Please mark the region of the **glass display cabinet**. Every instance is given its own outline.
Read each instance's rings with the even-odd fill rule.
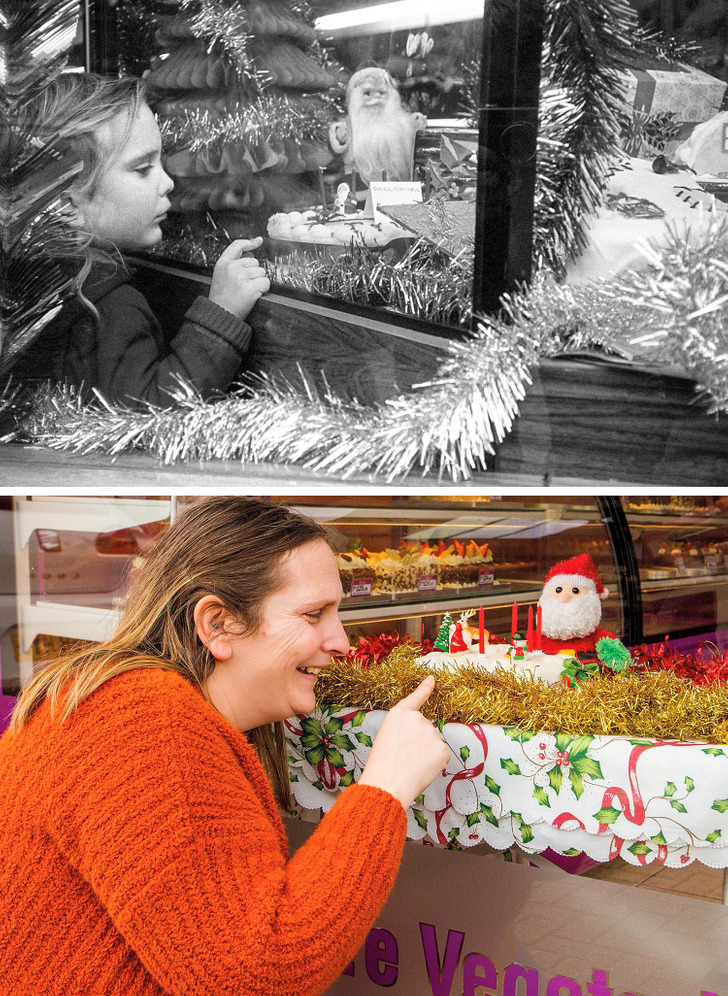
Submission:
[[[294,296],[299,292],[425,321],[451,336],[469,326],[474,313],[497,309],[502,292],[515,290],[531,277],[532,263],[581,282],[622,266],[637,217],[647,233],[667,214],[655,190],[664,178],[644,179],[645,190],[601,190],[613,170],[639,185],[637,175],[660,154],[667,160],[684,138],[722,108],[726,95],[725,18],[685,3],[639,0],[624,5],[602,0],[579,5],[579,22],[568,3],[534,0],[397,0],[311,0],[306,5],[280,0],[260,0],[242,5],[231,0],[109,0],[91,5],[89,59],[91,69],[143,75],[163,132],[167,168],[176,183],[164,241],[153,258],[206,271],[230,238],[262,234],[276,289]],[[585,215],[604,204],[610,214],[588,233]]]
[[[280,497],[326,525],[336,552],[344,591],[340,615],[352,645],[362,636],[391,631],[434,639],[446,610],[457,613],[484,608],[485,628],[497,636],[509,635],[514,607],[525,628],[528,609],[538,601],[544,577],[553,564],[582,552],[590,553],[610,594],[603,604],[603,625],[631,645],[666,637],[726,645],[728,625],[728,499],[721,497],[671,498],[563,496],[315,496]],[[142,497],[7,497],[0,507],[0,644],[3,694],[12,696],[30,678],[33,667],[71,641],[100,639],[114,628],[127,579],[188,498],[164,496]]]
[[[660,641],[666,634],[687,639],[681,645],[701,639],[706,632],[714,632],[716,645],[725,646],[728,590],[728,498],[709,499],[699,496],[684,496],[680,498],[638,496],[622,498],[639,572],[642,609],[642,636],[647,641]]]

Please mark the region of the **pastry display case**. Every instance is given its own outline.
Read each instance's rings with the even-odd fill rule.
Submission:
[[[645,641],[660,641],[667,633],[673,638],[689,640],[704,639],[704,633],[713,633],[716,645],[724,647],[728,618],[728,498],[723,496],[712,499],[701,496],[660,497],[623,497],[623,505],[639,572],[642,609],[642,636]]]
[[[590,553],[613,597],[605,603],[604,626],[618,632],[625,630],[626,602],[618,582],[619,572],[612,541],[600,507],[594,498],[550,499],[527,497],[455,500],[393,496],[366,508],[366,500],[332,499],[301,507],[327,525],[335,547],[345,593],[340,616],[353,644],[361,636],[387,630],[435,639],[444,611],[475,611],[483,605],[486,630],[495,634],[509,634],[514,605],[524,627],[528,609],[537,603],[544,577],[552,564],[582,552]]]
[[[445,613],[476,613],[483,606],[485,628],[494,635],[509,635],[514,611],[524,627],[529,608],[536,606],[545,575],[555,563],[588,552],[610,594],[603,603],[602,625],[630,645],[663,639],[725,642],[728,622],[728,499],[696,496],[674,498],[519,495],[507,496],[348,496],[279,497],[325,524],[336,552],[344,591],[340,615],[353,646],[361,636],[395,632],[434,640]],[[144,497],[5,497],[0,512],[2,690],[10,696],[32,675],[33,667],[70,641],[100,639],[114,627],[129,575],[188,498],[165,495]]]

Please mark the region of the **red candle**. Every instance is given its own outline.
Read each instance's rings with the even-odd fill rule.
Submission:
[[[485,644],[484,635],[484,610],[481,604],[479,611],[479,650],[480,654],[484,653]]]
[[[425,643],[424,642],[425,636],[425,627],[424,620],[422,620],[421,623],[421,644]]]
[[[514,600],[512,607],[511,637],[513,639],[517,631],[517,623],[518,613],[517,602]]]
[[[541,651],[542,649],[542,608],[540,604],[537,607],[537,625],[536,646],[536,650]]]
[[[529,604],[528,615],[527,642],[527,651],[530,652],[534,649],[533,642],[534,638],[533,627],[533,607]]]

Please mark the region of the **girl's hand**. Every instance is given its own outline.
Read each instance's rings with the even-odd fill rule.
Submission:
[[[358,783],[383,788],[397,798],[406,810],[418,795],[428,786],[445,766],[450,756],[450,751],[437,729],[419,711],[433,690],[435,683],[434,677],[428,675],[411,694],[398,702],[388,713],[374,740],[373,747]]]
[[[270,289],[270,282],[263,268],[250,253],[262,244],[262,237],[251,240],[239,239],[232,242],[223,252],[214,267],[209,295],[209,299],[240,319],[245,319],[261,296]]]

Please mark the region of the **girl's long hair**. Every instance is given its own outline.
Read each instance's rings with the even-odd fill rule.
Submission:
[[[8,730],[18,732],[47,698],[53,715],[60,709],[61,722],[71,715],[81,702],[114,676],[139,668],[161,668],[174,671],[192,683],[206,699],[203,684],[214,668],[216,660],[197,635],[193,612],[202,595],[214,594],[248,633],[254,633],[260,623],[264,601],[282,584],[284,558],[293,548],[328,537],[321,524],[287,507],[260,498],[219,496],[199,499],[184,510],[142,562],[126,596],[121,624],[106,641],[71,651],[43,667],[20,694]],[[248,731],[246,735],[257,748],[280,805],[292,807],[282,722]]]
[[[93,194],[101,176],[116,152],[120,151],[127,138],[137,112],[145,97],[143,81],[132,77],[110,78],[90,73],[61,73],[26,101],[19,112],[19,123],[29,137],[32,146],[52,149],[56,157],[71,164],[82,160],[82,169],[73,179],[66,193],[79,192],[89,195]],[[54,247],[55,256],[66,259],[76,272],[73,284],[74,293],[98,321],[98,314],[92,303],[83,296],[83,285],[94,262],[100,262],[112,268],[124,266],[122,255],[113,245],[100,243],[92,238],[92,233],[81,231],[69,222],[65,226],[67,245]],[[119,150],[104,149],[99,140],[99,130],[120,114],[126,114],[128,125]]]

